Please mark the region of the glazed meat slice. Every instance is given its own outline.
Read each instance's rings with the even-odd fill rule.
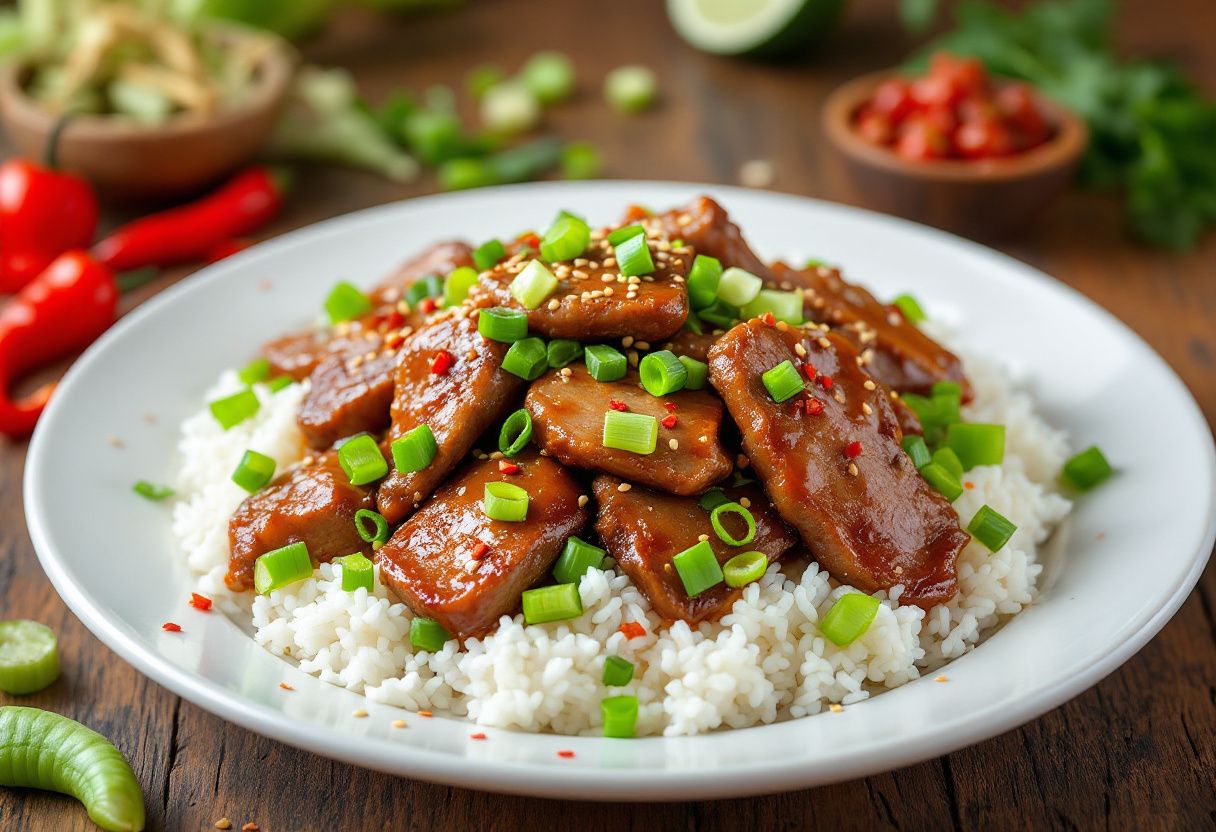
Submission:
[[[678,356],[685,356],[703,362],[707,361],[709,350],[721,335],[721,330],[713,330],[707,327],[700,334],[685,328],[665,342],[661,347],[673,352]]]
[[[261,354],[270,362],[270,377],[287,376],[298,382],[307,378],[328,351],[331,334],[325,330],[315,330],[291,334],[269,342],[263,346]]]
[[[678,497],[639,487],[620,492],[621,480],[601,475],[594,480],[593,488],[599,511],[596,530],[610,553],[648,599],[656,611],[668,620],[681,619],[693,624],[718,618],[729,610],[742,591],[722,583],[694,597],[689,597],[671,561],[674,556],[696,544],[701,536],[705,534],[720,564],[745,551],[761,551],[774,563],[796,544],[797,536],[781,519],[761,491],[756,487],[727,488],[723,490],[728,500],[745,504],[756,520],[756,536],[749,544],[735,548],[721,541],[711,524],[709,512],[701,508],[696,497]],[[732,535],[741,536],[746,530],[740,518],[728,515],[720,519]]]
[[[403,263],[371,293],[374,302],[393,304],[399,300],[403,291],[419,279],[432,274],[443,278],[458,267],[474,265],[472,257],[473,249],[463,241],[439,242]]]
[[[397,350],[386,346],[378,334],[362,338],[344,339],[332,349],[309,376],[310,386],[297,414],[297,423],[308,442],[314,449],[326,449],[338,440],[362,432],[379,433],[388,427],[390,420],[389,407],[393,397],[394,373],[398,357]]]
[[[584,255],[571,261],[551,264],[550,269],[559,282],[557,288],[540,307],[528,313],[529,329],[544,336],[587,340],[612,339],[630,336],[642,341],[657,341],[678,332],[687,317],[688,299],[683,281],[691,261],[691,251],[672,252],[669,242],[659,234],[651,237],[650,246],[655,273],[642,277],[626,278],[621,276],[611,247],[598,231]],[[522,308],[509,289],[511,283],[528,262],[526,255],[517,254],[482,275],[476,291],[492,305]]]
[[[637,375],[633,372],[617,382],[596,382],[582,366],[571,366],[568,377],[552,372],[534,382],[525,401],[534,423],[533,439],[541,448],[567,465],[596,470],[678,494],[698,494],[730,473],[732,465],[718,437],[724,410],[720,401],[708,391],[683,391],[655,398],[640,388]],[[675,418],[673,427],[659,426],[656,450],[647,455],[602,446],[605,415],[612,408],[610,401],[633,412],[650,415],[660,420]]]
[[[392,471],[381,485],[377,497],[380,513],[395,524],[410,514],[458,464],[481,434],[504,417],[516,402],[524,380],[501,369],[501,363],[509,345],[484,339],[478,332],[473,310],[465,306],[444,312],[404,342],[396,371],[389,440],[394,440],[425,422],[434,434],[438,452],[432,463],[421,471],[410,473]],[[439,373],[436,359],[451,363]]]
[[[770,269],[750,248],[737,225],[733,223],[722,206],[707,196],[701,196],[683,208],[674,209],[644,221],[648,228],[657,228],[673,239],[681,239],[692,246],[696,252],[717,258],[724,268],[737,267],[768,280],[773,279]],[[635,217],[637,212],[631,211],[630,216]]]
[[[358,552],[370,555],[370,548],[358,535],[354,522],[357,510],[375,508],[371,490],[352,485],[339,464],[336,452],[330,452],[308,459],[280,476],[268,487],[248,497],[238,508],[229,522],[230,561],[225,580],[231,590],[242,591],[252,587],[254,563],[259,556],[292,543],[304,542],[314,563],[327,562],[334,558]]]
[[[969,539],[949,503],[923,480],[900,445],[901,432],[889,399],[857,362],[859,352],[849,340],[834,332],[768,326],[756,319],[731,329],[710,352],[710,377],[742,433],[744,448],[778,511],[801,535],[815,557],[834,577],[867,592],[904,585],[904,599],[925,607],[951,598],[957,590],[955,560]],[[796,365],[809,362],[817,379],[810,389],[781,404],[774,403],[762,382],[762,373],[788,359]]]
[[[971,399],[971,391],[959,359],[904,318],[895,306],[881,303],[866,289],[843,280],[838,270],[827,267],[814,267],[798,270],[777,262],[772,268],[778,281],[803,288],[806,318],[839,328],[858,348],[868,371],[874,378],[899,392],[929,393],[933,384],[940,381],[956,381],[963,386],[964,401]]]
[[[519,607],[521,593],[543,578],[557,557],[568,536],[582,532],[588,521],[588,510],[578,504],[583,488],[557,463],[532,451],[514,457],[521,470],[511,477],[500,473],[497,460],[476,461],[462,470],[411,517],[376,554],[381,577],[388,588],[417,614],[435,619],[457,638],[482,632]],[[524,489],[530,494],[526,520],[514,523],[489,519],[482,504],[486,483],[507,481]]]

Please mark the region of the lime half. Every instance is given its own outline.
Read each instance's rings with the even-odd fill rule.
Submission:
[[[701,50],[715,54],[766,57],[787,55],[814,42],[831,28],[845,0],[667,0],[668,15],[675,29],[688,43]]]
[[[0,690],[15,695],[24,695],[37,692],[47,687],[59,677],[59,662],[56,637],[53,631],[40,623],[26,620],[0,621]]]

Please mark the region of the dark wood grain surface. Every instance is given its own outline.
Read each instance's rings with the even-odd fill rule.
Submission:
[[[505,797],[393,778],[315,757],[225,723],[146,680],[102,646],[66,609],[42,574],[25,529],[21,492],[25,445],[0,443],[0,618],[27,617],[43,621],[59,632],[65,673],[51,689],[21,701],[82,719],[107,735],[130,757],[146,794],[151,829],[205,829],[222,816],[266,830],[383,828],[448,829],[832,829],[1214,828],[1216,818],[1216,569],[1209,568],[1173,621],[1135,657],[1090,691],[1028,725],[979,745],[907,769],[819,789],[754,799],[661,805],[585,804]],[[333,31],[305,48],[308,59],[349,66],[372,98],[396,86],[457,81],[471,64],[489,59],[514,68],[539,47],[562,48],[577,57],[583,96],[550,116],[551,127],[565,136],[591,139],[604,150],[609,176],[734,183],[742,162],[761,158],[774,163],[776,190],[839,199],[842,192],[818,129],[817,107],[832,86],[856,74],[895,63],[912,47],[885,0],[852,3],[841,29],[815,58],[776,67],[724,61],[696,53],[679,42],[656,10],[659,0],[559,4],[550,0],[482,0],[451,14],[389,22],[360,13],[345,14]],[[1071,284],[1127,322],[1167,359],[1191,388],[1211,424],[1216,421],[1216,233],[1194,252],[1174,254],[1140,248],[1122,235],[1119,204],[1108,197],[1073,192],[1048,212],[1029,234],[998,247]],[[1119,45],[1128,54],[1168,56],[1216,96],[1216,4],[1209,0],[1128,0],[1120,12]],[[393,186],[356,172],[313,170],[303,175],[288,209],[269,235],[358,208],[428,192],[435,186],[429,177],[410,187]],[[599,82],[608,69],[625,61],[650,64],[663,80],[664,105],[654,113],[627,120],[609,113],[599,100]],[[90,829],[77,803],[57,795],[0,790],[0,830]],[[168,275],[127,301],[133,304],[182,275]],[[1169,437],[1154,437],[1148,424],[1144,436],[1169,454]]]

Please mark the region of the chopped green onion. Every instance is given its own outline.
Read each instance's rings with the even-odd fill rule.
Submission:
[[[756,298],[763,287],[763,282],[761,278],[743,269],[736,267],[730,267],[723,272],[719,282],[718,297],[730,305],[741,308]]]
[[[530,499],[527,490],[513,484],[504,482],[491,482],[484,485],[483,508],[486,515],[494,520],[509,522],[523,522],[526,518]]]
[[[621,274],[627,277],[648,275],[656,271],[650,251],[648,239],[645,234],[629,236],[614,247],[618,268]]]
[[[263,381],[268,378],[271,368],[269,360],[263,357],[254,360],[244,368],[238,372],[238,379],[242,384],[249,385]]]
[[[531,625],[571,619],[582,615],[583,609],[577,583],[565,583],[526,590],[521,595],[522,608],[526,624]]]
[[[703,320],[708,322],[721,329],[731,329],[739,319],[741,310],[717,298],[712,305],[697,311],[698,316]]]
[[[638,413],[610,410],[605,413],[602,442],[604,447],[619,449],[642,455],[648,455],[654,452],[657,446],[658,420],[653,416]]]
[[[438,622],[430,618],[415,617],[411,622],[409,637],[412,647],[430,653],[438,653],[452,637]]]
[[[295,381],[289,376],[284,375],[276,377],[267,382],[267,388],[272,393],[276,393],[283,389],[292,385]]]
[[[361,553],[356,553],[334,559],[336,563],[341,566],[342,572],[341,587],[343,591],[352,592],[360,588],[364,588],[370,593],[374,590],[375,576],[373,562]]]
[[[955,452],[950,447],[942,447],[933,452],[931,461],[941,466],[957,479],[961,479],[964,473],[964,469],[962,464]]]
[[[761,551],[749,551],[735,556],[728,560],[723,566],[724,579],[729,587],[738,588],[759,580],[766,572],[768,565],[768,557]]]
[[[429,273],[413,284],[423,286],[426,292],[425,297],[438,297],[444,295],[444,280],[439,274]]]
[[[994,554],[1006,545],[1017,529],[1016,525],[1000,514],[985,504],[979,510],[968,525],[967,531]]]
[[[481,271],[488,271],[500,262],[506,255],[506,251],[502,242],[496,238],[487,241],[474,250],[472,257],[476,268]]]
[[[498,446],[501,453],[508,458],[514,457],[526,447],[533,433],[533,422],[529,411],[525,408],[521,408],[510,415],[504,422],[499,435]]]
[[[534,259],[514,278],[509,288],[510,293],[521,305],[530,310],[538,308],[545,300],[558,287],[558,280],[541,261]]]
[[[390,447],[396,470],[405,473],[421,471],[430,465],[437,453],[437,444],[432,430],[427,423],[422,423],[392,442]]]
[[[700,508],[706,511],[711,511],[720,505],[730,502],[721,488],[713,488],[702,494],[698,501]]]
[[[780,403],[788,400],[803,390],[803,378],[789,359],[766,371],[762,375],[762,381],[766,389],[775,402]]]
[[[256,593],[264,595],[270,592],[311,577],[313,573],[313,567],[305,542],[297,542],[264,554],[257,558],[254,565],[254,585]]]
[[[387,519],[378,513],[368,509],[359,509],[354,515],[354,525],[359,536],[363,541],[375,546],[382,545],[389,540],[390,531]]]
[[[519,310],[502,307],[482,308],[478,313],[478,331],[484,337],[498,342],[511,343],[518,341],[526,337],[528,326],[526,313]]]
[[[583,348],[579,342],[571,339],[554,339],[547,344],[547,362],[549,367],[555,369],[568,365],[582,354]]]
[[[915,467],[919,469],[928,464],[932,461],[931,454],[927,447],[923,437],[915,434],[908,434],[903,437],[902,446],[911,459]]]
[[[602,682],[605,686],[614,687],[621,687],[626,685],[633,679],[635,670],[633,663],[619,656],[609,656],[605,660],[602,678]]]
[[[688,373],[683,363],[669,350],[661,350],[646,355],[639,364],[639,372],[642,385],[652,396],[663,396],[680,390],[686,385]]]
[[[242,422],[256,414],[260,407],[260,403],[255,393],[250,390],[246,389],[226,397],[210,402],[208,406],[212,414],[225,431]]]
[[[611,382],[624,378],[627,372],[627,361],[625,356],[620,352],[612,347],[604,345],[595,345],[584,348],[584,360],[589,373],[597,382]]]
[[[137,494],[151,501],[162,501],[170,497],[174,496],[174,490],[168,486],[158,485],[146,480],[140,480],[133,485],[132,490]]]
[[[352,485],[364,485],[380,480],[389,473],[388,464],[375,440],[369,434],[361,434],[351,438],[341,445],[338,450],[339,463]]]
[[[578,583],[589,568],[599,568],[607,554],[605,550],[594,546],[572,535],[567,541],[564,548],[553,569],[553,577],[557,583]]]
[[[556,51],[546,50],[534,54],[525,64],[521,71],[521,81],[543,105],[557,103],[570,96],[575,86],[574,68],[568,56]]]
[[[564,146],[561,152],[561,167],[563,178],[571,180],[581,180],[595,178],[602,169],[602,159],[598,150],[588,142],[572,142]]]
[[[253,450],[246,450],[231,478],[233,482],[248,492],[253,493],[259,490],[269,483],[273,478],[276,466],[275,459]]]
[[[695,310],[689,309],[683,327],[688,330],[700,335],[704,334],[704,328]]]
[[[892,303],[900,312],[907,321],[913,324],[918,324],[927,320],[927,316],[916,298],[909,294],[901,294],[893,299]]]
[[[711,305],[717,296],[720,281],[723,271],[720,261],[713,257],[697,254],[686,279],[686,284],[691,306],[695,309],[702,309]]]
[[[1094,445],[1068,459],[1063,466],[1061,476],[1065,483],[1080,491],[1087,491],[1095,487],[1110,477],[1114,471],[1098,446]]]
[[[961,421],[961,394],[956,392],[942,392],[932,394],[932,400],[936,409],[937,417],[941,420],[941,424],[948,425]]]
[[[645,234],[645,227],[635,224],[615,229],[607,235],[606,240],[613,246],[618,245],[633,236]]]
[[[637,697],[630,694],[605,698],[601,702],[601,711],[603,722],[603,736],[609,738],[631,738],[635,736],[639,706]]]
[[[485,63],[473,67],[465,74],[465,85],[470,95],[475,99],[480,99],[491,88],[503,82],[507,78],[501,67],[493,64]]]
[[[424,278],[419,278],[405,288],[402,299],[411,307],[415,306],[430,296],[429,288]]]
[[[905,393],[901,397],[905,404],[915,412],[919,422],[928,435],[936,433],[959,420],[959,400],[946,396],[926,397],[911,393]]]
[[[656,99],[658,93],[656,76],[649,68],[639,65],[624,65],[613,70],[605,77],[604,88],[604,95],[609,104],[619,111],[629,113],[640,112],[650,107]]]
[[[0,621],[0,690],[12,695],[23,696],[38,692],[50,686],[60,676],[60,664],[57,638],[50,628],[38,622],[19,619]],[[28,740],[28,734],[22,738],[19,730],[5,736],[6,746],[17,747]],[[46,756],[38,759],[47,760],[54,751],[47,747],[43,752]],[[61,740],[70,738],[60,734]]]
[[[443,289],[444,303],[446,307],[458,306],[466,299],[470,290],[478,282],[478,274],[476,270],[467,266],[463,266],[452,271],[445,280]]]
[[[820,630],[827,639],[841,647],[847,646],[860,637],[868,630],[875,618],[881,603],[877,598],[859,593],[849,593],[840,597],[824,617],[819,626]]]
[[[361,317],[371,311],[373,305],[367,295],[348,282],[343,281],[334,286],[325,302],[325,309],[331,323],[335,324]]]
[[[1005,430],[1004,425],[971,423],[954,423],[949,426],[946,436],[946,445],[954,451],[966,471],[980,465],[998,465],[1003,462],[1005,445]]]
[[[803,322],[803,299],[801,291],[781,291],[770,289],[761,289],[755,298],[741,308],[740,313],[745,320],[771,313],[775,320],[798,326]]]
[[[684,366],[687,375],[685,385],[685,389],[694,390],[699,390],[703,388],[706,382],[708,369],[706,363],[686,356],[680,356],[679,360]]]
[[[530,337],[514,342],[505,355],[502,362],[502,369],[525,380],[530,381],[540,377],[548,367],[548,359],[546,346],[543,340],[537,337]]]
[[[953,502],[963,493],[963,487],[959,479],[939,464],[931,462],[919,468],[920,474],[931,486],[945,497],[949,502]]]
[[[931,395],[935,397],[942,395],[952,396],[961,398],[962,392],[962,387],[960,383],[952,381],[940,381],[934,383],[931,388]]]
[[[517,80],[507,80],[486,90],[480,102],[479,113],[482,124],[490,131],[501,134],[515,134],[530,130],[537,126],[542,117],[542,111],[540,103],[530,89]]]
[[[707,541],[699,541],[698,543],[674,556],[672,562],[689,597],[694,597],[724,581],[724,575],[711,546]]]
[[[714,507],[711,512],[711,523],[715,532],[722,541],[732,546],[743,546],[752,542],[756,534],[756,523],[754,517],[749,509],[736,502],[724,502]],[[742,539],[736,539],[726,530],[721,518],[722,514],[736,514],[742,517],[748,530]]]
[[[540,243],[540,254],[548,263],[570,260],[583,254],[590,241],[590,228],[584,220],[570,215],[563,215],[558,218],[546,232]]]

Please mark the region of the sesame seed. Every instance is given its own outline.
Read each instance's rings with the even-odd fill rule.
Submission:
[[[116,436],[110,435],[112,436],[107,437],[107,441],[110,446],[116,449],[122,449],[124,446],[123,440]]]
[[[651,348],[649,342],[643,341],[636,341],[635,345],[638,350],[647,351]]]
[[[628,277],[627,282],[633,285],[637,285],[641,283],[641,278],[635,275]]]
[[[579,507],[583,507],[587,505],[589,501],[589,497],[586,495],[580,495],[577,502]]]
[[[614,294],[614,290],[612,287],[608,287],[602,290],[602,295],[606,297],[611,296]]]
[[[572,375],[572,369],[568,367],[564,367],[560,369],[560,374],[565,377],[568,377]]]
[[[391,727],[398,729],[402,729],[407,727],[406,721],[401,719],[397,719],[391,723]]]
[[[417,503],[421,502],[423,494],[419,491],[415,491],[413,494],[414,502]]]
[[[934,678],[934,682],[943,683],[948,681],[948,678],[944,675],[939,675]]]
[[[857,477],[859,473],[859,470],[856,464],[851,462],[848,467],[849,474],[852,476]]]
[[[703,533],[698,536],[698,540],[701,542],[705,542],[709,540],[708,535]]]
[[[831,342],[825,337],[820,337],[817,342],[821,348],[830,348]]]
[[[635,339],[631,336],[627,335],[621,339],[621,343],[623,347],[627,348],[631,347],[634,343]]]
[[[807,355],[807,351],[801,342],[795,343],[795,351],[798,356],[805,358]]]
[[[626,299],[632,300],[637,298],[637,293],[633,291],[626,292]]]
[[[863,387],[867,390],[871,391],[875,390],[877,386],[873,380],[866,379],[863,383]]]
[[[606,268],[616,266],[617,262],[616,258],[611,256],[603,259],[602,266]]]
[[[709,437],[707,435],[703,435],[699,437],[699,441],[703,443],[707,443],[709,441]]]
[[[610,273],[606,273],[601,276],[601,282],[608,283],[615,282],[615,278],[614,274]]]
[[[868,403],[862,402],[862,410],[865,415],[872,415],[873,411],[872,407]]]
[[[572,272],[573,277],[578,280],[582,280],[589,277],[589,273],[580,269],[573,269]]]
[[[781,332],[785,332],[789,330],[789,325],[784,321],[776,321],[776,328]]]
[[[636,367],[639,362],[639,353],[635,350],[630,350],[627,357],[630,365]]]
[[[233,827],[231,821],[226,817],[222,817],[213,824],[214,828],[221,830],[229,830]]]
[[[840,713],[844,711],[844,707],[838,704],[834,703],[830,705],[830,711],[834,713]]]
[[[598,289],[591,292],[591,298],[596,299],[600,298],[604,296],[604,292]]]
[[[672,450],[678,450],[679,444],[677,439],[671,438],[668,442],[669,448]]]
[[[743,507],[748,508],[751,506],[751,500],[746,497],[742,497],[739,502]]]
[[[549,301],[547,305],[548,310],[555,311],[560,308],[561,304],[559,300],[555,298]]]
[[[632,487],[631,483],[623,482],[617,486],[618,492],[628,492]]]
[[[678,284],[683,284],[685,281],[684,277],[679,275],[674,275],[672,281]]]
[[[750,465],[750,461],[748,457],[744,454],[739,454],[736,459],[737,466],[742,469],[746,469]]]
[[[368,712],[364,709],[357,709],[352,712],[352,716],[356,718],[364,718],[368,716]]]

